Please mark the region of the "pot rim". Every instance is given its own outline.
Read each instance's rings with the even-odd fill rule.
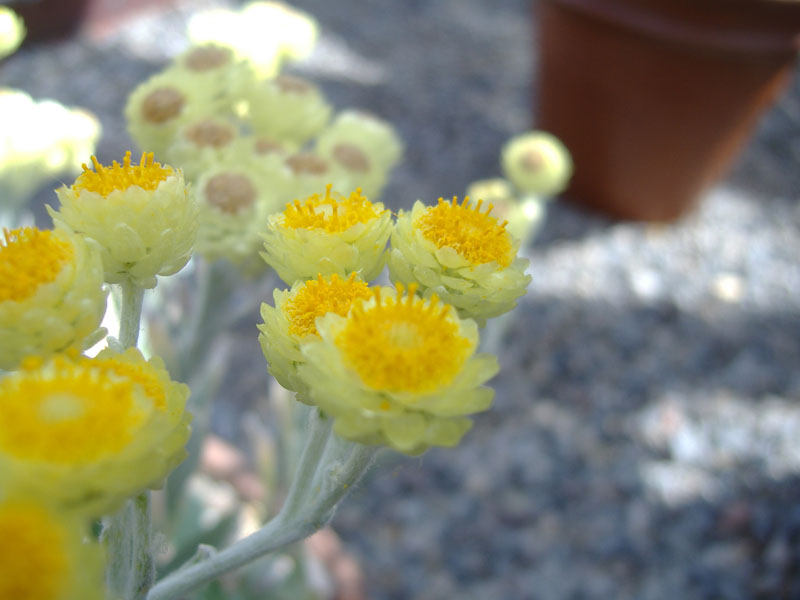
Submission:
[[[590,18],[646,36],[673,43],[686,44],[705,49],[749,53],[768,54],[794,52],[800,50],[800,3],[796,0],[759,0],[714,2],[710,0],[693,0],[682,5],[676,0],[669,0],[666,8],[656,2],[617,0],[541,0],[552,2]],[[730,17],[737,12],[742,13],[741,23],[735,27],[713,23],[715,13]],[[765,12],[774,11],[774,15],[765,15],[755,23],[752,18],[760,9]],[[786,16],[790,11],[794,19],[787,22]],[[793,28],[788,25],[793,21],[797,23]]]

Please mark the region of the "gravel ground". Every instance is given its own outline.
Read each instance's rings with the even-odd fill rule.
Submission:
[[[705,197],[699,210],[677,225],[660,227],[611,222],[562,202],[551,206],[542,233],[527,250],[534,281],[503,336],[496,402],[456,450],[429,452],[419,459],[390,458],[362,484],[336,516],[335,526],[366,570],[369,599],[599,599],[800,598],[800,272],[797,262],[800,251],[800,77],[793,87],[766,119],[731,175]],[[336,105],[366,108],[396,123],[408,146],[407,159],[386,191],[385,200],[395,208],[462,192],[470,180],[498,174],[497,156],[504,139],[529,127],[536,86],[528,3],[522,0],[356,1],[299,0],[294,3],[318,16],[324,33],[317,52],[297,70],[317,80]],[[6,61],[0,74],[1,83],[90,108],[100,116],[105,129],[99,156],[116,159],[130,145],[121,120],[121,108],[130,89],[183,47],[182,26],[190,11],[209,2],[189,2],[59,46],[26,50]],[[233,438],[237,424],[220,422],[219,433]]]

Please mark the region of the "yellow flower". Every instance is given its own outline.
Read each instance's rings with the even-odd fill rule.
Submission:
[[[318,136],[315,147],[318,154],[331,162],[335,168],[344,172],[356,186],[360,187],[368,197],[378,198],[386,182],[389,171],[399,162],[403,151],[403,145],[393,127],[388,123],[365,113],[349,110],[339,114],[331,125]]]
[[[0,379],[0,489],[15,488],[32,495],[37,495],[92,516],[110,513],[126,498],[145,488],[159,486],[164,477],[186,456],[184,445],[188,439],[190,415],[184,410],[189,391],[187,386],[171,381],[160,359],[145,360],[139,351],[133,348],[119,354],[106,349],[95,358],[59,355],[45,362],[31,358],[23,362],[21,370]]]
[[[193,190],[197,198],[200,211],[198,237],[195,247],[197,252],[209,260],[225,259],[235,264],[247,273],[257,274],[267,267],[258,255],[263,242],[261,232],[268,217],[280,207],[269,184],[251,161],[235,166],[219,166],[209,169],[201,176]]]
[[[505,313],[515,306],[517,298],[525,294],[531,276],[524,274],[529,260],[515,257],[519,243],[505,230],[506,222],[501,223],[491,214],[492,204],[482,213],[482,200],[473,205],[467,197],[460,205],[454,197],[451,203],[441,199],[437,206],[427,207],[417,200],[410,213],[400,212],[391,241],[392,248],[387,260],[392,281],[408,284],[415,282],[419,284],[426,297],[435,294],[458,310],[462,318],[475,318],[482,326],[486,319]]]
[[[26,31],[23,21],[12,9],[0,5],[0,59],[12,54],[20,45],[25,37]]]
[[[274,268],[283,281],[290,285],[296,281],[335,273],[343,278],[356,271],[364,281],[372,281],[383,268],[385,247],[392,228],[391,214],[381,203],[372,203],[357,190],[348,197],[332,193],[329,185],[323,198],[317,193],[301,202],[297,200],[292,204],[287,204],[285,211],[270,216],[264,239],[265,252],[261,255],[267,263]]]
[[[325,277],[320,274],[316,280],[298,281],[288,290],[274,290],[274,308],[263,302],[261,309],[263,324],[259,325],[259,341],[269,366],[269,371],[282,386],[289,390],[298,392],[298,399],[306,403],[305,393],[308,389],[297,376],[297,366],[305,361],[300,348],[303,341],[319,338],[316,327],[316,319],[332,312],[342,316],[347,315],[353,302],[358,299],[369,299],[372,295],[367,284],[353,273],[346,279],[341,279],[335,274]]]
[[[84,171],[70,188],[64,186],[56,191],[62,207],[58,210],[47,208],[57,227],[64,227],[96,242],[100,248],[107,283],[117,283],[129,279],[137,286],[151,288],[156,285],[156,275],[171,275],[180,270],[190,258],[197,231],[197,207],[193,196],[188,194],[181,171],[154,161],[152,153],[143,154],[139,165],[132,165],[128,151],[121,166],[115,160],[111,167],[104,167],[93,157],[94,171],[84,165]]]
[[[494,391],[482,385],[498,370],[496,358],[490,355],[476,355],[478,332],[474,321],[460,319],[453,308],[442,303],[433,295],[428,301],[415,296],[415,286],[410,286],[406,294],[401,285],[398,289],[375,287],[373,299],[355,303],[346,318],[332,312],[315,321],[320,339],[306,341],[301,348],[306,361],[298,365],[298,374],[308,388],[310,399],[327,415],[334,419],[334,432],[347,439],[366,444],[385,444],[407,454],[419,454],[431,446],[454,446],[472,425],[467,415],[489,408]]]
[[[56,510],[29,498],[7,497],[0,501],[0,598],[12,600],[100,600],[106,597],[102,577],[103,561],[102,550],[98,543],[83,542],[89,534],[88,528],[81,518]]]
[[[82,349],[96,342],[104,333],[99,327],[105,312],[107,291],[103,289],[103,270],[98,250],[78,236],[62,230],[52,231],[26,227],[9,231],[4,229],[4,239],[0,239],[0,321],[0,369],[9,370],[16,368],[24,357],[31,355],[48,356],[72,347]]]
[[[522,193],[546,196],[555,196],[565,189],[572,174],[573,166],[569,151],[555,136],[541,131],[535,131],[512,138],[503,148],[501,160],[504,173]]]
[[[329,120],[332,109],[318,88],[306,80],[294,76],[280,75],[274,79],[254,82],[244,94],[249,108],[250,123],[256,135],[268,136],[279,142],[286,142],[301,145],[307,141],[323,129]]]
[[[189,123],[205,117],[222,116],[231,111],[231,100],[225,77],[208,78],[186,69],[176,67],[168,69],[153,76],[135,88],[128,98],[124,112],[129,133],[133,139],[141,149],[155,153],[159,158],[163,157],[179,128]]]

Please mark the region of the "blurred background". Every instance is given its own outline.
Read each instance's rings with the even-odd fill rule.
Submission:
[[[371,473],[340,509],[332,525],[359,566],[362,583],[339,597],[379,599],[545,599],[800,598],[800,126],[800,81],[797,77],[760,123],[730,172],[704,194],[697,208],[672,225],[620,222],[563,200],[552,202],[538,234],[522,252],[530,258],[533,282],[501,338],[495,403],[455,450],[431,450],[417,459],[395,456]],[[290,3],[318,19],[321,37],[311,57],[289,69],[318,83],[335,107],[363,108],[394,124],[406,146],[406,153],[382,197],[393,210],[462,193],[471,181],[500,175],[499,149],[508,138],[532,128],[539,90],[535,4],[524,0],[382,0],[299,0]],[[0,85],[90,110],[103,126],[96,153],[105,164],[134,148],[121,114],[130,91],[187,47],[186,23],[196,11],[239,4],[212,0],[92,0],[78,32],[58,41],[31,41],[0,64]],[[253,327],[232,333],[237,370],[214,407],[213,432],[232,443],[244,439],[242,416],[269,386],[252,315]],[[53,181],[44,185],[29,203],[40,226],[50,226],[43,205],[55,202]],[[0,127],[12,126],[4,113]]]

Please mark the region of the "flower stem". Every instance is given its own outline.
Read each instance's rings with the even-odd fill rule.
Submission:
[[[128,500],[120,511],[106,519],[101,537],[107,545],[109,557],[106,572],[106,581],[109,589],[123,600],[144,600],[155,579],[155,566],[153,558],[153,537],[150,498],[150,491],[143,491],[133,498]],[[123,350],[137,345],[139,333],[144,289],[127,280],[120,284],[122,295],[118,341]]]
[[[321,418],[315,408],[312,414],[309,433],[292,487],[281,511],[260,530],[208,558],[181,568],[156,584],[147,596],[147,600],[174,600],[211,581],[223,574],[240,567],[268,553],[305,538],[326,525],[332,517],[339,502],[368,469],[376,452],[376,448],[346,441],[334,435],[329,441],[330,420]]]
[[[302,500],[307,493],[317,473],[320,462],[331,432],[332,420],[321,416],[318,409],[314,407],[309,416],[309,426],[305,446],[300,457],[292,484],[280,513],[287,517],[302,507]]]
[[[123,600],[144,600],[155,579],[155,566],[152,553],[153,538],[150,503],[150,493],[146,491],[127,501],[122,509],[105,521],[102,537],[109,549],[109,556],[106,571],[106,581],[108,588]]]
[[[129,280],[125,280],[120,285],[122,293],[122,297],[120,321],[120,327],[118,339],[123,349],[135,347],[138,341],[144,289],[135,285]]]

